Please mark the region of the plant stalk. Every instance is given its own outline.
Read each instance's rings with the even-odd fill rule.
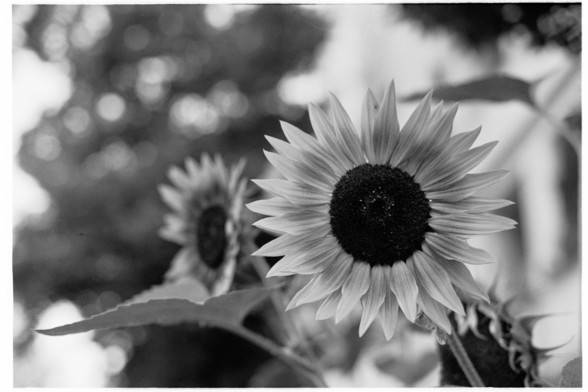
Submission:
[[[451,350],[465,375],[469,382],[472,387],[483,387],[485,386],[481,378],[470,359],[465,349],[462,344],[460,339],[457,333],[453,327],[452,332],[447,338],[447,342]]]
[[[304,341],[294,322],[285,311],[286,304],[280,291],[274,290],[270,291],[270,298],[289,339],[293,339],[295,344],[299,345],[302,350],[309,360],[316,361],[316,358],[310,349]],[[261,257],[255,257],[252,261],[254,267],[264,286],[269,287],[273,285],[271,281],[272,278],[266,278],[269,268],[265,260]]]
[[[322,377],[317,371],[316,366],[296,354],[290,350],[280,346],[268,339],[244,328],[236,328],[231,325],[226,325],[224,328],[245,339],[265,350],[277,358],[294,368],[305,376],[317,387],[326,389],[327,385]]]

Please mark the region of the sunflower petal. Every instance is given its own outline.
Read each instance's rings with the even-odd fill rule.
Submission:
[[[286,180],[276,179],[261,179],[257,180],[251,180],[256,184],[273,195],[282,197],[299,206],[307,206],[328,204],[330,201],[330,196],[324,191],[318,188],[305,184],[291,182]]]
[[[416,279],[430,296],[434,299],[450,309],[461,315],[466,315],[463,306],[454,289],[446,272],[437,262],[421,251],[417,251],[408,261],[409,266],[414,271]]]
[[[463,132],[455,135],[451,137],[448,143],[448,148],[447,153],[453,156],[461,152],[468,150],[473,144],[478,137],[482,129],[481,126],[471,131]]]
[[[435,121],[428,139],[434,142],[434,144],[443,143],[449,140],[452,131],[454,120],[458,109],[459,103],[452,103],[448,109],[442,111],[439,120]]]
[[[253,212],[264,215],[273,216],[277,216],[285,214],[291,212],[299,211],[299,207],[280,197],[276,197],[274,198],[257,200],[250,203],[246,204],[246,207]]]
[[[162,238],[171,242],[172,242],[176,243],[180,245],[184,245],[188,240],[188,239],[185,234],[176,230],[174,230],[166,226],[164,227],[163,227],[158,231],[158,235]]]
[[[342,291],[338,290],[328,295],[317,311],[315,319],[318,320],[325,320],[334,317],[336,312],[337,307],[341,299],[341,292]]]
[[[191,157],[187,157],[185,160],[185,164],[188,175],[193,179],[196,179],[200,177],[200,171],[199,166],[195,160]]]
[[[373,133],[371,141],[375,154],[376,159],[374,163],[381,164],[387,163],[393,152],[399,137],[399,128],[396,106],[396,98],[394,81],[393,80],[387,89],[386,89],[382,103],[377,113],[373,129]]]
[[[328,192],[332,189],[336,182],[334,175],[327,175],[325,171],[320,169],[315,166],[309,165],[304,161],[296,162],[275,153],[269,152],[264,150],[264,153],[269,162],[285,177],[289,180],[293,181],[297,181],[300,179],[304,179],[305,183]]]
[[[318,144],[318,140],[295,126],[284,121],[280,121],[281,127],[286,137],[291,144],[296,147],[302,150],[310,150],[319,154],[324,152]]]
[[[307,151],[311,153],[313,157],[318,157],[323,158],[324,161],[328,163],[327,167],[332,170],[334,165],[336,165],[338,161],[332,156],[330,150],[324,148],[319,145],[319,141],[314,137],[304,132],[298,128],[288,123],[282,121],[280,122],[283,132],[290,143],[301,151]]]
[[[321,146],[326,149],[332,151],[332,155],[338,163],[337,167],[341,167],[349,169],[355,166],[354,161],[349,159],[343,150],[338,140],[333,126],[324,112],[317,106],[311,103],[308,108],[311,123]]]
[[[300,253],[322,242],[328,232],[311,232],[304,235],[297,236],[286,234],[279,237],[265,244],[251,255],[258,256],[274,257],[292,253],[293,252]]]
[[[329,159],[331,159],[329,154],[324,152],[320,153],[315,153],[309,150],[301,150],[290,144],[282,140],[270,136],[266,136],[266,139],[279,154],[282,157],[292,163],[304,165],[304,167],[311,166],[329,178],[337,178],[342,171],[338,166],[333,164]]]
[[[192,182],[190,177],[182,170],[176,166],[172,166],[168,171],[168,177],[176,187],[183,189],[189,189],[193,186],[193,182]]]
[[[163,200],[173,209],[178,212],[185,212],[186,208],[182,195],[174,188],[167,185],[162,184],[158,186],[158,190]]]
[[[430,297],[423,288],[419,284],[419,290],[420,294],[418,298],[418,304],[421,309],[435,324],[446,332],[451,334],[452,329],[451,324],[447,315],[446,308],[442,305]]]
[[[459,202],[460,205],[464,207],[464,209],[471,213],[481,213],[503,208],[515,204],[512,201],[503,199],[484,198],[480,197],[475,197],[471,196]]]
[[[403,161],[418,140],[429,120],[431,105],[432,92],[429,92],[417,106],[414,112],[412,113],[400,132],[398,143],[395,148],[394,153],[391,158],[390,163],[391,166],[398,166],[399,163]]]
[[[370,282],[370,268],[369,264],[362,262],[354,262],[352,268],[351,273],[342,287],[342,298],[337,309],[335,321],[337,323],[352,311],[362,296],[366,293],[369,288]]]
[[[331,109],[331,113],[332,121],[338,131],[337,135],[344,152],[346,153],[349,160],[356,164],[360,164],[365,163],[365,161],[361,147],[361,143],[358,135],[349,116],[337,98],[331,92],[329,95],[329,101]]]
[[[479,213],[486,212],[506,207],[515,203],[508,200],[502,199],[484,198],[471,196],[462,200],[453,202],[442,202],[434,201],[429,204],[434,212],[438,212],[444,214],[469,213]]]
[[[396,326],[398,318],[398,303],[395,296],[391,292],[387,292],[386,297],[384,303],[380,309],[379,316],[380,323],[384,332],[386,340],[390,340],[393,336]]]
[[[352,265],[352,260],[350,256],[340,252],[337,257],[337,261],[328,266],[323,272],[312,279],[310,283],[298,292],[292,299],[286,310],[308,303],[319,301],[335,291],[340,289],[348,276]]]
[[[302,275],[309,275],[321,273],[334,263],[336,263],[340,253],[342,249],[335,247],[329,249],[325,252],[321,258],[315,258],[290,269],[289,271]]]
[[[417,315],[417,303],[418,289],[416,281],[413,274],[404,262],[399,261],[394,263],[391,268],[389,285],[391,290],[396,296],[399,305],[409,321],[414,322]]]
[[[363,148],[370,163],[377,163],[376,156],[374,149],[373,136],[374,125],[378,106],[377,101],[371,90],[369,88],[364,100],[361,119],[361,140]]]
[[[168,270],[165,275],[165,279],[171,280],[187,276],[190,274],[193,267],[199,260],[199,258],[196,253],[194,253],[190,247],[184,247],[175,255]]]
[[[481,249],[475,248],[471,246],[463,239],[447,235],[441,235],[437,233],[432,233],[430,232],[425,234],[425,242],[436,252],[440,255],[446,258],[469,264],[484,264],[493,263],[494,261],[493,257],[487,252]]]
[[[371,268],[370,286],[366,294],[362,300],[362,305],[363,309],[359,329],[359,337],[363,336],[378,314],[381,306],[384,302],[386,294],[388,290],[386,279],[383,267],[379,265],[376,265]]]
[[[253,223],[255,227],[280,234],[285,233],[295,235],[300,235],[324,225],[329,225],[329,216],[330,215],[311,210],[303,210],[301,211],[288,213],[281,216],[264,218]]]
[[[329,237],[314,244],[310,247],[303,250],[289,252],[281,259],[271,267],[267,274],[267,277],[280,276],[285,276],[295,274],[300,269],[308,269],[308,265],[320,264],[323,260],[336,253],[334,251],[340,249],[334,246],[333,242]]]
[[[447,188],[446,189],[434,190],[426,192],[428,198],[437,200],[454,201],[461,200],[471,195],[477,191],[490,185],[504,178],[509,172],[505,170],[499,170],[483,173],[467,174],[463,179]]]
[[[512,229],[517,225],[514,220],[501,216],[485,213],[483,214],[459,214],[439,216],[437,217],[434,216],[429,219],[429,226],[439,233],[463,236],[485,235]]]
[[[497,144],[499,142],[491,142],[459,154],[455,157],[453,162],[441,170],[432,168],[424,169],[423,172],[418,172],[416,178],[425,192],[437,188],[444,188],[454,183],[465,176],[471,170],[483,161]]]
[[[489,303],[489,298],[487,294],[476,282],[468,268],[463,264],[457,261],[442,259],[437,259],[438,262],[447,273],[452,283],[456,286],[462,288],[464,292],[468,294],[469,296],[481,301]]]

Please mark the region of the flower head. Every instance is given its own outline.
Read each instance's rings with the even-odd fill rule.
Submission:
[[[268,276],[300,274],[312,276],[309,283],[292,298],[289,308],[322,300],[316,319],[334,318],[339,321],[361,302],[360,336],[378,316],[388,340],[393,336],[399,307],[412,323],[422,311],[436,326],[450,333],[451,328],[446,309],[465,314],[459,296],[485,301],[488,296],[476,283],[464,263],[479,264],[493,261],[488,253],[470,246],[466,240],[469,236],[487,234],[512,228],[515,222],[487,212],[511,204],[509,201],[489,199],[473,196],[476,191],[506,176],[504,171],[469,174],[489,153],[497,143],[471,148],[481,129],[451,136],[453,120],[457,110],[457,104],[446,108],[441,104],[431,109],[431,93],[423,99],[401,130],[397,120],[394,83],[386,91],[380,106],[370,91],[365,97],[359,136],[341,104],[334,95],[330,95],[330,116],[312,103],[309,108],[310,117],[316,139],[286,122],[281,125],[289,143],[268,136],[277,153],[266,152],[267,158],[286,179],[255,180],[256,184],[276,197],[247,204],[252,211],[271,216],[255,222],[257,227],[277,233],[280,237],[260,248],[254,255],[284,257],[272,267]]]
[[[222,294],[228,290],[232,282],[243,237],[241,217],[246,180],[241,178],[244,165],[244,160],[229,170],[218,155],[212,159],[204,153],[199,164],[191,158],[186,159],[186,171],[174,166],[169,169],[168,176],[174,186],[160,185],[159,191],[163,199],[174,211],[165,215],[165,223],[159,232],[162,238],[179,244],[183,246],[173,260],[170,268],[166,274],[166,279],[175,280],[187,276],[192,276],[202,281],[208,288],[212,295]]]
[[[533,329],[536,322],[554,315],[550,314],[519,316],[513,316],[509,308],[515,297],[508,301],[500,302],[490,293],[491,303],[474,303],[466,305],[466,317],[455,316],[457,331],[461,336],[465,346],[472,346],[469,351],[472,360],[487,367],[488,373],[492,374],[492,386],[514,385],[510,384],[501,385],[500,382],[517,380],[520,385],[525,387],[550,386],[548,382],[539,376],[539,361],[550,356],[551,352],[568,343],[551,347],[543,348],[536,347],[533,343]],[[504,361],[508,364],[510,371],[505,367]],[[454,381],[451,385],[458,385]],[[492,358],[489,353],[493,353]]]

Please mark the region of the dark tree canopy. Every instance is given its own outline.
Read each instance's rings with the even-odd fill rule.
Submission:
[[[402,5],[405,16],[420,23],[428,31],[433,31],[437,29],[444,29],[455,35],[466,45],[477,48],[485,45],[494,44],[499,37],[507,33],[516,32],[529,34],[531,41],[534,45],[541,46],[552,44],[559,45],[576,54],[581,51],[581,3],[491,3],[477,4],[406,4]]]
[[[203,5],[86,6],[39,6],[32,20],[26,25],[27,46],[37,51],[42,58],[68,65],[74,94],[58,113],[47,114],[36,128],[25,134],[19,156],[22,167],[38,180],[51,197],[51,211],[40,221],[27,221],[17,229],[14,250],[14,294],[32,314],[37,314],[52,301],[65,298],[81,305],[86,316],[104,310],[154,284],[160,283],[178,247],[157,237],[166,208],[156,191],[157,184],[167,182],[165,174],[171,164],[182,164],[186,156],[198,157],[203,151],[220,153],[231,164],[243,156],[248,159],[247,176],[257,175],[263,168],[263,134],[278,134],[278,116],[294,123],[305,121],[304,110],[282,102],[275,88],[286,73],[308,69],[324,34],[321,20],[297,6],[261,6],[239,9],[229,6],[216,28],[209,14],[216,11]],[[177,327],[130,329],[133,353],[124,374],[127,386],[218,386],[233,387],[246,386],[253,371],[268,355],[221,331]],[[249,321],[254,328],[265,329],[257,320]],[[99,334],[97,339],[108,340],[109,332]],[[247,366],[237,359],[248,357]],[[138,338],[148,332],[153,338]]]

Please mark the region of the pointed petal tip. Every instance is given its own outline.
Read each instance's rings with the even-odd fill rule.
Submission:
[[[288,311],[293,309],[299,306],[298,302],[293,300],[296,298],[293,298],[289,303],[286,308],[285,310]]]
[[[385,94],[389,92],[392,95],[393,92],[395,96],[395,82],[393,78],[388,85],[386,89]]]
[[[279,120],[280,125],[282,128],[283,129],[285,127],[291,126],[291,124],[285,121],[281,120]]]
[[[333,316],[331,315],[327,315],[319,314],[317,311],[317,314],[315,316],[315,320],[318,321],[322,321],[327,320]]]
[[[267,255],[264,248],[262,247],[256,250],[256,251],[252,253],[252,256],[263,257],[270,256],[272,255]],[[269,242],[268,243],[269,245]]]
[[[359,336],[360,338],[363,337],[363,336],[369,327],[369,323],[368,325],[360,325],[359,330]]]

